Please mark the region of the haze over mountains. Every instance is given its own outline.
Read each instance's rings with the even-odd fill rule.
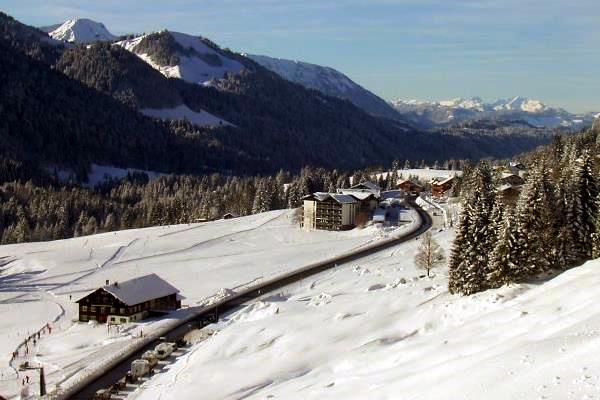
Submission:
[[[576,130],[592,125],[597,113],[574,114],[562,109],[549,106],[540,101],[517,96],[511,99],[500,99],[490,102],[486,102],[478,96],[468,99],[459,98],[445,101],[431,102],[412,100],[399,100],[392,102],[394,107],[414,124],[425,127],[437,127],[484,119],[502,121],[518,121],[536,127],[565,128],[572,130]]]

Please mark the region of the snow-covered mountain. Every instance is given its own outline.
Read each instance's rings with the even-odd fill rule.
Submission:
[[[71,19],[61,24],[54,25],[40,28],[47,33],[53,38],[60,41],[64,41],[72,43],[90,43],[98,41],[112,41],[117,39],[117,36],[110,33],[104,24],[83,18],[74,18],[76,19]]]
[[[554,128],[561,127],[575,130],[592,125],[596,113],[574,114],[560,108],[551,107],[540,101],[517,96],[511,99],[501,99],[487,103],[481,97],[475,97],[468,99],[458,98],[450,100],[435,102],[431,102],[412,100],[398,100],[391,103],[396,110],[407,117],[413,122],[421,126],[430,127],[443,126],[476,120],[487,119],[502,121],[521,121],[532,126]]]
[[[286,79],[304,86],[308,88],[317,90],[328,95],[346,99],[373,115],[377,115],[395,119],[399,118],[398,113],[385,101],[356,83],[342,73],[332,68],[303,62],[258,55],[246,54],[246,56],[268,69],[276,73]]]
[[[116,43],[135,54],[167,77],[179,78],[188,82],[208,85],[212,79],[222,79],[226,73],[239,73],[244,68],[243,64],[208,40],[203,38],[182,33],[164,30],[162,31],[125,40]]]

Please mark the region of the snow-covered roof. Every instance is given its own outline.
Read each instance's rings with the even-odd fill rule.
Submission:
[[[174,294],[176,294],[180,291],[154,273],[122,282],[116,282],[102,287],[102,289],[111,294],[124,303],[128,305],[136,305],[153,299],[160,298]]]
[[[331,198],[341,204],[350,204],[358,202],[353,196],[344,194],[340,194],[323,192],[316,192],[311,195],[304,196],[302,199],[305,200],[309,200],[313,199],[319,201],[324,201]]]
[[[354,197],[350,195],[340,194],[330,194],[331,197],[338,202],[344,204],[350,204],[355,203],[358,201]]]
[[[398,180],[397,186],[401,185],[407,182],[408,182],[412,185],[416,186],[417,187],[422,187],[421,185],[415,182],[408,179],[404,179],[399,181]]]
[[[501,179],[505,179],[510,177],[515,176],[519,178],[520,178],[519,176],[511,172],[502,172],[501,175]]]
[[[351,187],[350,189],[356,189],[365,188],[369,190],[376,191],[376,192],[381,190],[381,188],[376,184],[372,182],[368,181],[364,181],[360,183]]]
[[[451,177],[439,177],[433,178],[430,182],[430,184],[435,185],[443,185],[451,181],[456,177],[453,176],[449,176]]]
[[[339,194],[348,195],[349,195],[361,201],[366,199],[372,196],[374,196],[374,193],[370,192],[365,192],[350,190],[343,189],[339,189],[338,192]]]
[[[497,189],[498,191],[503,192],[507,190],[511,189],[519,191],[523,188],[521,187],[523,186],[519,185],[503,184],[505,185],[500,185]]]

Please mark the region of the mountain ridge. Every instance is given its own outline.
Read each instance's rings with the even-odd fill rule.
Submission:
[[[483,119],[503,121],[521,120],[534,127],[560,128],[575,130],[591,126],[595,117],[595,113],[585,113],[581,114],[571,113],[559,107],[552,107],[539,100],[530,99],[525,97],[517,96],[510,99],[499,99],[487,102],[480,97],[464,98],[457,98],[449,100],[439,101],[398,100],[391,102],[395,109],[420,127],[431,128],[449,126],[454,124]]]
[[[401,117],[387,102],[355,82],[341,72],[333,68],[305,62],[271,57],[263,55],[244,54],[248,57],[270,70],[291,81],[302,85],[308,88],[318,90],[328,95],[348,100],[359,107],[373,115],[399,120]]]

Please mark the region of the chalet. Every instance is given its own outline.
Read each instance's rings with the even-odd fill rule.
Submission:
[[[168,312],[176,309],[181,308],[181,297],[178,290],[155,274],[150,274],[126,281],[110,283],[107,279],[106,285],[95,290],[77,301],[79,308],[79,322],[96,321],[100,323],[119,324],[142,320],[151,314]]]
[[[359,202],[355,197],[345,194],[317,192],[302,198],[303,202],[302,226],[306,229],[335,230],[333,231],[352,229],[356,223],[356,216],[359,206]]]
[[[432,189],[432,196],[436,198],[440,198],[448,196],[454,185],[455,181],[455,177],[453,176],[442,179],[440,178],[435,178],[430,182]]]
[[[422,192],[424,188],[420,185],[410,180],[406,179],[398,182],[397,187],[407,193],[414,193],[418,194]]]
[[[497,188],[498,199],[506,206],[514,207],[517,202],[522,189],[522,186],[507,184],[503,184]]]
[[[525,183],[524,179],[520,176],[513,173],[507,172],[502,172],[500,175],[500,181],[504,184],[515,186],[523,185]]]

